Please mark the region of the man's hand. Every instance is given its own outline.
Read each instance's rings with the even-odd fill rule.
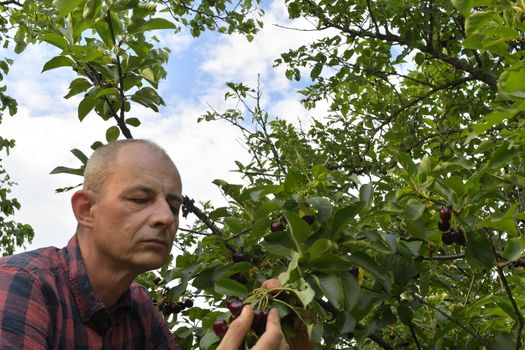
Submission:
[[[314,347],[311,341],[310,341],[306,327],[302,321],[298,320],[297,325],[296,334],[294,338],[289,344],[289,350],[313,350]],[[276,279],[270,279],[263,282],[261,287],[270,290],[275,289],[281,287],[280,282]]]
[[[216,350],[238,350],[251,326],[254,316],[253,310],[250,305],[246,305],[243,309],[242,313],[231,323],[227,332]],[[266,324],[266,330],[252,349],[253,350],[289,350],[289,347],[286,341],[280,325],[279,313],[277,309],[272,309],[268,316]]]

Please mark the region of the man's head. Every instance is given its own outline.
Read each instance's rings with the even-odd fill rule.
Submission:
[[[178,225],[178,215],[181,204],[181,183],[180,176],[176,167],[165,151],[153,143],[143,140],[127,140],[113,142],[96,150],[90,158],[86,167],[84,188],[73,195],[72,206],[79,225],[78,236],[83,254],[92,254],[101,264],[108,264],[117,269],[127,269],[132,272],[137,273],[160,267],[169,255]]]

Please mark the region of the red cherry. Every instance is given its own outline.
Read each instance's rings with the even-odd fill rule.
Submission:
[[[251,328],[259,335],[263,333],[266,327],[266,323],[268,315],[268,311],[262,311],[258,309],[254,309],[254,318],[252,322]]]
[[[465,245],[466,243],[466,239],[463,233],[460,229],[455,229],[457,230],[452,231],[451,235],[454,242],[460,245]]]
[[[249,261],[249,257],[243,253],[239,252],[234,252],[232,256],[232,260],[235,262],[238,262]]]
[[[242,311],[243,307],[244,307],[244,303],[238,299],[233,299],[228,301],[227,302],[227,308],[229,309],[233,316],[238,317]]]
[[[228,326],[225,320],[218,320],[214,322],[212,327],[215,334],[221,338],[225,335],[228,329]]]
[[[439,211],[440,219],[443,221],[449,221],[451,218],[451,214],[450,210],[446,207],[441,207]]]
[[[275,222],[271,224],[270,229],[273,233],[274,232],[284,231],[285,227],[282,223],[278,222]]]
[[[453,236],[450,232],[445,232],[447,233],[443,233],[442,238],[442,242],[446,245],[451,245],[456,242]]]
[[[439,230],[443,231],[444,232],[448,231],[450,228],[450,222],[448,221],[441,220],[438,222],[438,226]]]

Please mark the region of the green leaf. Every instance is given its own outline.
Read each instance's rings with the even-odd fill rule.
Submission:
[[[83,120],[92,109],[96,106],[99,101],[94,96],[90,95],[86,95],[83,100],[79,103],[78,110],[78,116],[80,121],[84,121]]]
[[[134,127],[137,127],[141,125],[141,123],[139,119],[134,117],[132,118],[127,118],[125,121],[125,123]]]
[[[495,262],[495,258],[493,253],[491,244],[488,239],[488,238],[483,235],[468,231],[466,234],[467,236],[467,241],[465,255],[466,258],[469,263],[470,264],[475,267],[488,268],[492,268]]]
[[[90,88],[92,87],[92,85],[89,81],[84,78],[76,78],[71,82],[69,87],[70,91],[64,98],[68,98],[78,94],[79,93],[86,91]]]
[[[48,32],[43,34],[42,34],[37,38],[41,41],[43,41],[55,46],[61,49],[64,49],[68,47],[68,41],[61,35],[57,33],[53,32]]]
[[[229,278],[224,278],[216,281],[214,289],[218,293],[222,295],[241,297],[245,296],[249,292],[246,286],[240,283]]]
[[[330,274],[318,274],[320,285],[323,291],[329,302],[335,306],[336,308],[340,308],[342,305],[344,300],[343,295],[343,291],[342,287],[341,282],[338,275]]]
[[[302,246],[306,240],[312,233],[311,227],[307,224],[304,220],[294,213],[290,212],[285,212],[284,215],[288,223],[288,231],[295,245],[298,252],[302,252]]]
[[[55,56],[44,64],[42,71],[43,72],[53,69],[66,66],[74,66],[75,62],[69,58],[64,56]]]
[[[415,199],[410,199],[407,206],[405,208],[405,215],[409,220],[414,221],[418,220],[422,215],[425,211],[426,207],[425,204],[422,203]]]
[[[514,261],[518,259],[521,255],[522,254],[524,249],[523,245],[522,238],[510,238],[507,242],[503,253],[503,257],[507,260],[510,261]]]
[[[346,271],[351,268],[354,264],[353,262],[345,259],[332,253],[326,253],[320,256],[311,258],[306,262],[304,262],[305,267],[307,267],[314,271],[318,271],[326,273],[337,273],[342,271]]]
[[[106,139],[109,143],[110,142],[117,140],[120,135],[120,129],[116,126],[112,126],[108,128],[106,132]]]
[[[65,17],[66,16],[85,1],[86,0],[53,0],[53,5],[55,6],[59,13],[61,17]]]
[[[156,112],[158,112],[158,105],[166,105],[162,99],[153,88],[149,87],[144,87],[135,92],[131,97],[131,101],[132,100],[146,107],[150,108]]]
[[[338,235],[343,228],[350,222],[354,221],[356,216],[365,206],[364,202],[358,201],[360,202],[355,202],[337,211],[334,216],[334,221],[332,227],[332,233],[334,237]]]
[[[310,73],[310,78],[313,80],[315,80],[320,74],[324,66],[324,63],[316,63]]]
[[[144,27],[145,27],[144,31],[154,30],[171,29],[178,29],[177,25],[176,25],[172,22],[166,19],[162,18],[154,18],[150,20],[145,22]]]
[[[360,291],[360,287],[356,277],[349,272],[341,272],[341,281],[343,289],[344,294],[345,310],[348,311],[352,311],[359,301]]]
[[[373,199],[373,188],[372,184],[365,184],[360,187],[359,192],[359,197],[361,202],[363,202],[365,207],[367,208],[371,206]]]
[[[321,238],[321,239],[316,240],[313,245],[309,248],[307,252],[309,252],[311,258],[315,258],[321,256],[330,250],[334,246],[333,242],[325,238]]]
[[[412,322],[413,317],[413,313],[409,306],[407,302],[403,302],[398,306],[397,311],[398,316],[402,323],[408,326],[410,326]]]
[[[58,174],[62,173],[76,175],[83,176],[84,172],[84,168],[76,169],[62,166],[58,166],[51,171],[50,174]]]
[[[87,163],[88,159],[88,158],[83,152],[78,149],[73,149],[72,148],[71,153],[85,165]]]
[[[290,256],[290,251],[294,249],[294,244],[290,239],[289,235],[284,232],[273,232],[264,236],[264,239],[261,243],[261,245],[269,254],[287,258]]]
[[[325,221],[329,219],[331,217],[332,213],[332,207],[331,203],[328,199],[321,197],[311,197],[306,200],[307,203],[311,205],[315,208],[317,209],[317,218],[321,221]]]
[[[392,286],[392,282],[387,272],[382,268],[367,254],[363,252],[353,252],[349,258],[354,264],[362,268],[376,278],[384,286],[387,291],[391,290]]]

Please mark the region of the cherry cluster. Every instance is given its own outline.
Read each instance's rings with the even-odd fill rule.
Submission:
[[[268,315],[268,311],[264,310],[254,309],[254,318],[252,322],[251,328],[259,337],[263,333],[266,327],[266,323]],[[243,301],[239,299],[233,297],[229,297],[226,301],[226,306],[231,313],[230,322],[236,319],[241,313],[245,305]],[[213,329],[216,335],[222,338],[226,333],[228,329],[228,323],[223,319],[213,322]]]
[[[466,245],[466,239],[462,230],[457,228],[451,230],[451,226],[450,222],[451,218],[451,212],[449,208],[445,207],[441,207],[439,211],[440,219],[438,223],[438,227],[440,231],[444,232],[442,235],[442,242],[446,245],[451,245],[455,243],[461,245]]]
[[[185,299],[184,301],[176,302],[171,302],[165,301],[161,303],[160,308],[160,309],[165,316],[168,316],[172,314],[177,314],[184,310],[184,309],[193,307],[194,303],[191,299]]]

